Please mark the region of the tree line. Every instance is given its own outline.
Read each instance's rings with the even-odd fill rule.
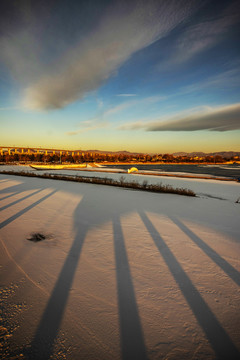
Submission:
[[[40,163],[75,163],[98,162],[111,162],[116,163],[133,162],[144,163],[148,162],[179,163],[223,163],[227,161],[240,161],[239,156],[233,156],[229,158],[219,155],[212,156],[208,155],[199,157],[195,156],[174,156],[171,154],[156,154],[152,155],[148,154],[106,153],[94,153],[87,152],[79,154],[65,154],[59,155],[61,154],[27,153],[13,153],[11,154],[7,153],[0,155],[0,163],[14,163],[18,162],[23,163],[35,162]]]

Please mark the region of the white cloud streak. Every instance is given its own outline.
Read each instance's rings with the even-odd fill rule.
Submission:
[[[88,34],[85,39],[81,39],[76,45],[68,50],[66,54],[52,64],[43,63],[39,61],[42,50],[41,46],[31,34],[31,29],[27,29],[19,33],[0,39],[0,45],[4,48],[5,59],[9,66],[13,77],[27,84],[24,95],[23,105],[28,108],[40,110],[62,108],[101,86],[109,77],[113,76],[121,65],[139,50],[144,48],[164,36],[189,15],[197,2],[188,0],[150,1],[136,1],[134,6],[124,5],[111,8],[100,22],[95,30]],[[61,34],[55,34],[55,41],[59,41]]]
[[[191,131],[207,130],[212,131],[217,131],[221,132],[235,130],[240,130],[240,103],[236,103],[238,104],[233,104],[214,108],[210,107],[206,107],[201,110],[189,112],[185,114],[181,114],[178,118],[171,119],[171,118],[167,120],[161,119],[149,123],[140,121],[132,124],[126,125],[121,127],[122,130],[133,130],[142,129],[146,131]]]

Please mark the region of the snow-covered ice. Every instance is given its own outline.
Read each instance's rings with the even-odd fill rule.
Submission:
[[[18,356],[25,359],[238,359],[240,349],[240,239],[240,204],[234,203],[240,195],[240,183],[225,181],[171,178],[132,174],[123,175],[139,181],[160,182],[194,190],[198,196],[194,198],[170,194],[157,194],[106,186],[0,174],[0,218],[1,299],[0,308],[2,312],[0,321],[6,332],[0,350],[2,357]],[[118,178],[124,174],[94,172],[84,172],[84,176],[108,176]],[[34,232],[46,235],[46,240],[35,242],[27,240]]]

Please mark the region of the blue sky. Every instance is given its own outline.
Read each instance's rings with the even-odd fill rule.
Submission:
[[[191,0],[147,1],[51,1],[32,2],[23,0],[14,2],[8,1],[1,2],[0,21],[0,145],[31,146],[77,149],[94,149],[114,151],[124,150],[140,152],[161,153],[183,151],[203,151],[207,152],[229,150],[240,151],[240,14],[240,1]]]

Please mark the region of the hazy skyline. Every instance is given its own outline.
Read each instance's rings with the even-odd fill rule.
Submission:
[[[14,2],[2,1],[0,7],[0,145],[33,146],[89,150],[93,149],[115,151],[155,152],[159,153],[185,151],[240,151],[240,45],[240,1],[192,0],[146,1],[63,1],[32,2],[23,0]]]

